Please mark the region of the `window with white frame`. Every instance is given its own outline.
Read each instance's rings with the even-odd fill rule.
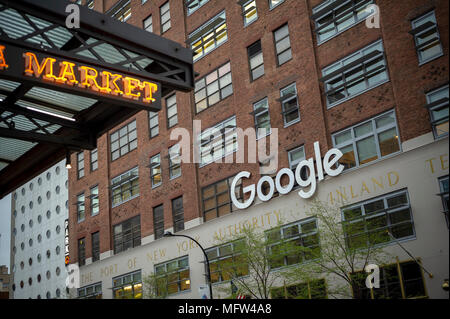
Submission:
[[[143,21],[143,26],[144,30],[149,32],[153,32],[153,26],[152,15],[150,15],[144,20]]]
[[[112,192],[112,206],[114,207],[126,201],[135,197],[139,196],[139,174],[138,167],[136,167],[112,179],[110,188]]]
[[[446,85],[436,90],[434,90],[426,94],[427,104],[427,108],[429,111],[434,137],[437,138],[448,136],[449,132],[449,85]]]
[[[269,2],[269,8],[272,9],[274,8],[285,1],[286,0],[268,0]]]
[[[98,283],[87,286],[82,287],[78,289],[78,299],[102,299],[102,283],[100,282]]]
[[[96,147],[94,150],[90,151],[90,166],[91,172],[92,172],[98,169],[98,150]]]
[[[450,223],[449,216],[449,177],[448,175],[439,179],[440,193],[439,195],[441,196],[443,207],[443,212],[445,216],[448,229],[449,227],[449,221]]]
[[[250,24],[258,19],[257,9],[255,0],[242,0],[238,2],[241,4],[242,8],[242,13],[244,21],[244,26],[246,26]]]
[[[273,32],[274,36],[276,53],[277,57],[277,62],[278,66],[280,66],[290,60],[291,60],[292,56],[291,44],[290,42],[288,25],[287,23]]]
[[[263,54],[260,40],[258,40],[258,41],[254,43],[247,48],[249,62],[250,70],[251,81],[253,81],[259,78],[264,75],[265,71],[264,70],[264,65]]]
[[[85,174],[84,165],[84,152],[82,151],[78,153],[77,154],[77,175],[78,179],[83,178]]]
[[[77,198],[76,207],[77,205],[77,221],[80,222],[84,221],[85,219],[85,196],[83,192],[82,194],[78,195]]]
[[[168,128],[170,128],[178,124],[177,105],[176,98],[176,94],[173,94],[173,95],[167,98],[166,98],[167,118],[167,122]]]
[[[443,49],[441,41],[437,23],[434,11],[432,11],[412,21],[412,28],[414,29],[409,32],[414,38],[415,45],[419,60],[419,65],[430,61],[443,55]]]
[[[137,139],[136,120],[135,120],[124,126],[110,135],[111,147],[111,160],[113,161],[124,155],[137,148]]]
[[[150,138],[152,138],[158,135],[159,133],[159,123],[158,112],[151,112],[150,110],[149,115],[149,130]]]
[[[167,2],[160,7],[160,12],[161,30],[161,34],[167,31],[171,28],[170,6],[169,1],[168,0]]]
[[[150,159],[151,181],[152,188],[156,187],[162,184],[161,165],[161,159],[160,154],[157,154]]]
[[[214,105],[229,96],[233,93],[231,70],[230,62],[228,62],[212,72],[195,82],[195,93],[194,93],[196,112],[198,113]]]
[[[300,121],[300,113],[299,108],[297,91],[296,84],[292,82],[292,84],[280,90],[280,97],[279,101],[281,102],[283,119],[284,121],[284,126],[286,127],[292,124],[296,123]]]
[[[304,147],[303,145],[299,147],[297,147],[289,151],[288,152],[288,157],[290,169],[295,172],[295,170],[297,166],[302,160],[306,159]]]
[[[168,153],[169,151],[169,168],[170,178],[172,179],[181,176],[181,153],[180,144],[175,144],[175,145],[170,148],[169,147]]]
[[[320,80],[324,85],[328,108],[332,107],[379,85],[388,81],[387,63],[385,57],[383,44],[380,40],[328,66],[321,71],[323,76]]]
[[[340,0],[327,0],[312,9],[313,14],[311,18],[314,22],[315,26],[314,32],[316,33],[318,43],[320,44],[330,39],[340,33],[354,26],[358,23],[365,20],[373,12],[367,7],[375,1],[372,0],[348,0],[344,1]]]
[[[176,259],[159,264],[154,266],[154,271],[156,278],[157,295],[162,296],[166,294],[171,295],[183,291],[191,289],[190,280],[190,275],[189,260],[187,256]]]
[[[343,154],[338,163],[344,165],[345,169],[356,167],[369,163],[400,151],[400,145],[398,128],[394,111],[390,111],[383,114],[339,132],[332,135],[332,138],[334,147],[340,149]]]
[[[414,225],[412,217],[409,196],[406,189],[401,191],[385,195],[349,206],[342,209],[342,221],[347,244],[349,248],[354,249],[371,247],[382,244],[388,243],[393,241],[391,235],[397,240],[415,237],[414,230]]]
[[[93,187],[90,190],[90,210],[91,216],[94,216],[98,214],[99,212],[99,202],[98,185]]]
[[[128,1],[124,3],[124,4],[117,8],[115,8],[110,11],[110,15],[118,20],[122,22],[126,22],[131,16],[131,1]]]
[[[139,271],[113,278],[113,295],[114,299],[142,299],[143,295],[143,291],[142,276],[141,269]]]
[[[257,138],[260,138],[268,135],[271,133],[271,129],[269,109],[268,99],[264,98],[263,100],[257,102],[253,104],[254,111],[253,111],[255,122],[255,126]]]
[[[234,116],[224,121],[219,123],[212,127],[206,129],[198,136],[199,142],[200,166],[203,166],[218,160],[236,151],[238,146],[237,144],[236,121],[236,117]]]
[[[226,15],[225,11],[223,11],[190,34],[186,43],[191,46],[191,48],[194,52],[194,62],[206,55],[213,50],[228,40],[227,32]]]
[[[94,0],[87,0],[86,4],[89,9],[93,9],[94,7]]]
[[[211,0],[184,0],[187,10],[187,15],[189,15],[191,14],[208,2]]]

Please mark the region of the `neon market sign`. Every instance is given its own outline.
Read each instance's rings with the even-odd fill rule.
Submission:
[[[248,208],[254,201],[256,195],[263,202],[269,201],[273,196],[275,189],[281,194],[287,194],[292,191],[296,181],[301,188],[298,193],[300,197],[306,199],[313,196],[317,187],[317,183],[324,179],[324,173],[333,177],[337,176],[344,170],[344,166],[340,164],[336,165],[343,154],[338,148],[332,148],[327,152],[322,161],[319,142],[315,142],[314,147],[316,166],[313,158],[301,161],[297,166],[295,172],[288,168],[283,168],[279,170],[274,181],[271,176],[264,176],[260,178],[256,186],[253,184],[243,188],[244,195],[248,193],[250,194],[249,198],[243,202],[237,201],[235,190],[237,183],[243,178],[249,178],[252,174],[247,171],[242,171],[236,175],[232,182],[230,194],[233,203],[237,208],[242,209]],[[303,167],[308,168],[309,173],[307,178],[304,179],[301,175]],[[264,183],[269,183],[269,190],[267,194],[263,194],[262,187]],[[281,179],[285,174],[289,181],[287,185],[281,185]]]

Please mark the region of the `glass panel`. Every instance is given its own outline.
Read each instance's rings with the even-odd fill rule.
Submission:
[[[348,146],[344,147],[340,148],[340,149],[343,154],[343,155],[339,161],[340,164],[344,165],[345,169],[348,169],[356,166],[356,162],[354,149],[352,144],[351,144]]]
[[[374,130],[373,129],[372,122],[369,122],[365,124],[359,126],[354,129],[355,137],[357,138],[370,133]]]
[[[368,163],[374,160],[378,159],[378,157],[375,139],[373,136],[364,139],[356,143],[357,147],[359,161],[360,165]]]
[[[378,137],[380,145],[380,148],[381,156],[385,156],[399,151],[400,149],[397,133],[396,128],[393,128],[389,130],[379,134]]]

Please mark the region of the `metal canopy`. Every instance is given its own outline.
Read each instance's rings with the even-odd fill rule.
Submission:
[[[187,92],[193,89],[194,81],[192,51],[183,47],[179,44],[94,11],[80,5],[80,28],[67,28],[66,23],[67,16],[66,9],[71,2],[63,0],[0,0],[0,198],[64,158],[68,151],[90,150],[96,148],[96,140],[100,135],[142,110],[159,112],[161,97],[176,89]],[[143,100],[145,82],[158,85],[151,102]],[[94,69],[98,72],[98,77],[82,84],[82,68],[86,68],[85,77]],[[69,82],[62,67],[72,65],[73,83]],[[141,89],[141,101],[131,93],[134,88]],[[119,89],[118,83],[119,75],[124,85]],[[128,84],[130,95],[126,94],[125,78]],[[28,70],[34,70],[33,76],[26,72],[28,58]],[[36,63],[31,68],[32,54],[35,58]],[[92,84],[97,82],[101,83],[95,89]],[[116,94],[107,89],[117,88]],[[52,79],[44,78],[55,73]],[[81,77],[75,80],[75,73]]]

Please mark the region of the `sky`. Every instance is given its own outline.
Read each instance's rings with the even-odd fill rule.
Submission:
[[[10,269],[10,238],[11,234],[10,232],[11,222],[11,195],[7,195],[2,199],[0,201],[0,265],[6,265]]]

